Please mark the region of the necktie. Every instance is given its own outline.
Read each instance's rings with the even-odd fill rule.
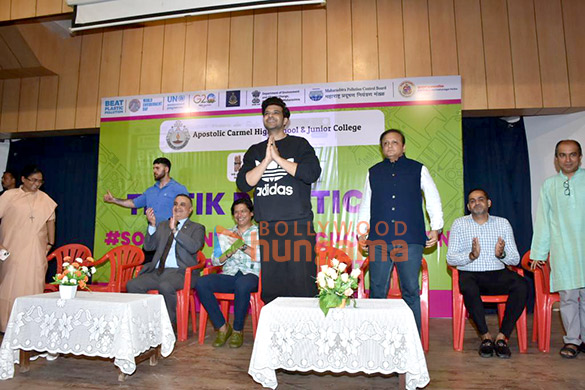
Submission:
[[[173,232],[171,231],[167,240],[166,244],[159,262],[158,269],[157,271],[159,275],[163,272],[165,267],[165,263],[171,248],[173,242],[174,236]]]

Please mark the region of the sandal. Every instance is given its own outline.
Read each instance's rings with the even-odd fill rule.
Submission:
[[[568,359],[575,359],[580,352],[580,349],[578,345],[570,343],[567,343],[562,347],[559,353],[560,353],[561,357]]]

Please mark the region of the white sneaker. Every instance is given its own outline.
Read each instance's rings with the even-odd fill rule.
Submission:
[[[56,360],[59,356],[59,354],[57,353],[52,353],[44,352],[46,353],[41,353],[30,357],[30,361],[34,361],[41,357],[46,358],[47,361],[52,361]]]

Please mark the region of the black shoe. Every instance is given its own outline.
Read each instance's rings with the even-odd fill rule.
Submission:
[[[579,346],[578,348],[580,352],[581,352],[585,353],[585,342],[582,342]]]
[[[509,347],[508,346],[506,341],[502,339],[495,341],[495,349],[496,355],[500,358],[502,358],[507,359],[511,357],[511,352]]]
[[[492,340],[490,339],[484,339],[481,343],[478,352],[481,357],[486,358],[492,357],[494,353],[494,344]]]

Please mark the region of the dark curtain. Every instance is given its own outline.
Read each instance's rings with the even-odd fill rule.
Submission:
[[[474,188],[484,188],[488,193],[492,202],[490,214],[506,218],[512,226],[520,256],[530,249],[533,230],[531,212],[531,192],[528,150],[525,129],[523,120],[511,124],[499,118],[463,118],[463,146],[465,203],[467,203],[467,193]],[[528,276],[532,276],[531,272],[527,272]],[[529,303],[533,302],[531,297]]]
[[[45,182],[41,189],[49,195],[58,205],[56,212],[56,238],[54,248],[70,243],[81,243],[93,249],[94,237],[99,135],[85,135],[83,136],[65,136],[34,138],[29,138],[11,142],[7,165],[7,169],[17,174],[17,183],[20,184],[20,172],[26,165],[33,164],[39,166],[42,171]],[[54,262],[50,262],[47,277],[55,275]]]

